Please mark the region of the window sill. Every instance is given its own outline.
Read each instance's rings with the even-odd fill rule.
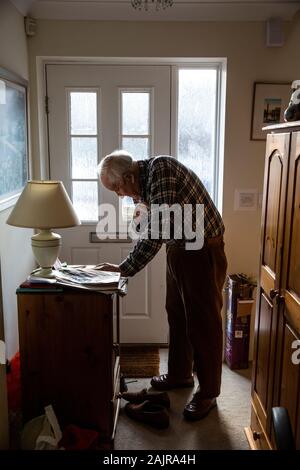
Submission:
[[[9,197],[3,198],[5,199],[0,200],[0,212],[1,212],[15,205],[21,193],[21,191]]]

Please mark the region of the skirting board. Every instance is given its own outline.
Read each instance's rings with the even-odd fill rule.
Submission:
[[[255,441],[253,437],[253,435],[250,427],[245,427],[244,430],[247,439],[251,450],[258,450],[257,445],[256,447]]]

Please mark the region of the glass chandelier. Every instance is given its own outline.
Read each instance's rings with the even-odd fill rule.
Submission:
[[[155,10],[157,11],[161,9],[166,9],[167,7],[171,7],[173,4],[173,0],[131,0],[131,5],[132,3],[133,8],[140,10],[143,8],[147,11],[148,11],[149,4],[151,4],[155,5]]]

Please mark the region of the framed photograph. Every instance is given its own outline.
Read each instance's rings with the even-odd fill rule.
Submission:
[[[262,131],[263,127],[274,124],[284,123],[284,112],[289,103],[292,91],[291,88],[291,83],[267,83],[255,82],[254,85],[253,98],[252,115],[251,136],[251,140],[266,140],[266,132]]]
[[[27,104],[27,81],[0,67],[0,168],[0,210],[6,209],[15,203],[29,177],[28,162],[28,127]]]

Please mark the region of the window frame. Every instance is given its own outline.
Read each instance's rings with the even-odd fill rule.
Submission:
[[[101,121],[101,106],[102,100],[101,93],[101,89],[97,87],[90,87],[66,87],[67,113],[68,160],[68,167],[70,186],[70,196],[73,203],[73,182],[97,182],[97,208],[99,207],[100,195],[100,187],[98,178],[72,178],[72,137],[87,138],[95,138],[97,142],[97,166],[100,161],[102,137],[100,125]],[[96,93],[96,134],[71,134],[71,92]],[[99,214],[97,220],[80,219],[82,225],[90,225],[99,222]]]
[[[179,71],[182,69],[215,69],[217,73],[216,76],[216,87],[215,130],[214,167],[213,190],[212,199],[222,214],[223,202],[223,178],[224,156],[225,111],[226,75],[226,61],[223,59],[205,62],[207,61],[193,63],[183,62],[172,66],[171,115],[171,154],[178,160],[178,123],[179,83]]]
[[[23,185],[14,187],[9,191],[0,195],[0,212],[1,212],[15,205],[27,182],[31,177],[32,173],[29,143],[29,121],[28,90],[28,81],[19,75],[0,66],[0,79],[4,85],[10,88],[13,93],[21,93],[24,98],[22,113],[24,113],[24,125],[22,129],[24,133],[24,153],[22,157],[22,164],[24,165],[26,174],[26,179]],[[7,114],[8,123],[10,126],[14,124],[14,117]],[[14,142],[13,141],[9,143],[13,146]],[[6,92],[5,88],[4,89],[4,95]]]
[[[149,140],[149,156],[152,155],[152,151],[154,143],[154,87],[119,87],[119,120],[118,118],[119,126],[119,148],[122,148],[122,141],[123,137],[143,138],[147,137]],[[122,97],[122,93],[149,93],[149,134],[133,135],[135,134],[129,135],[122,133],[122,120],[123,114]]]
[[[121,66],[136,65],[143,66],[147,65],[156,66],[162,65],[170,67],[171,73],[170,93],[171,97],[171,104],[170,113],[171,117],[170,140],[170,154],[177,158],[177,100],[176,94],[178,87],[176,72],[179,68],[203,68],[214,66],[218,67],[218,73],[219,77],[217,95],[217,117],[215,150],[216,154],[215,163],[215,184],[216,192],[214,200],[221,214],[223,207],[223,185],[224,163],[225,112],[226,100],[227,72],[227,57],[202,58],[198,57],[155,57],[151,58],[139,57],[118,57],[78,58],[39,56],[36,61],[37,75],[37,94],[38,98],[37,107],[41,119],[38,124],[39,137],[38,144],[38,149],[40,157],[41,176],[46,180],[50,175],[50,159],[48,135],[48,127],[47,114],[43,114],[44,108],[44,96],[47,95],[47,83],[45,71],[48,65],[56,64],[61,65],[75,64],[82,65],[116,65]],[[101,154],[101,150],[102,136],[98,129],[99,142],[98,140],[98,160]],[[101,96],[101,89],[98,88],[98,108],[97,118],[100,123],[99,119]],[[83,90],[95,88],[96,87],[69,87],[73,90]],[[83,221],[82,225],[93,225],[98,221]],[[100,186],[98,183],[98,201],[100,201]],[[153,142],[151,146],[153,149]],[[153,123],[151,123],[153,129]]]

